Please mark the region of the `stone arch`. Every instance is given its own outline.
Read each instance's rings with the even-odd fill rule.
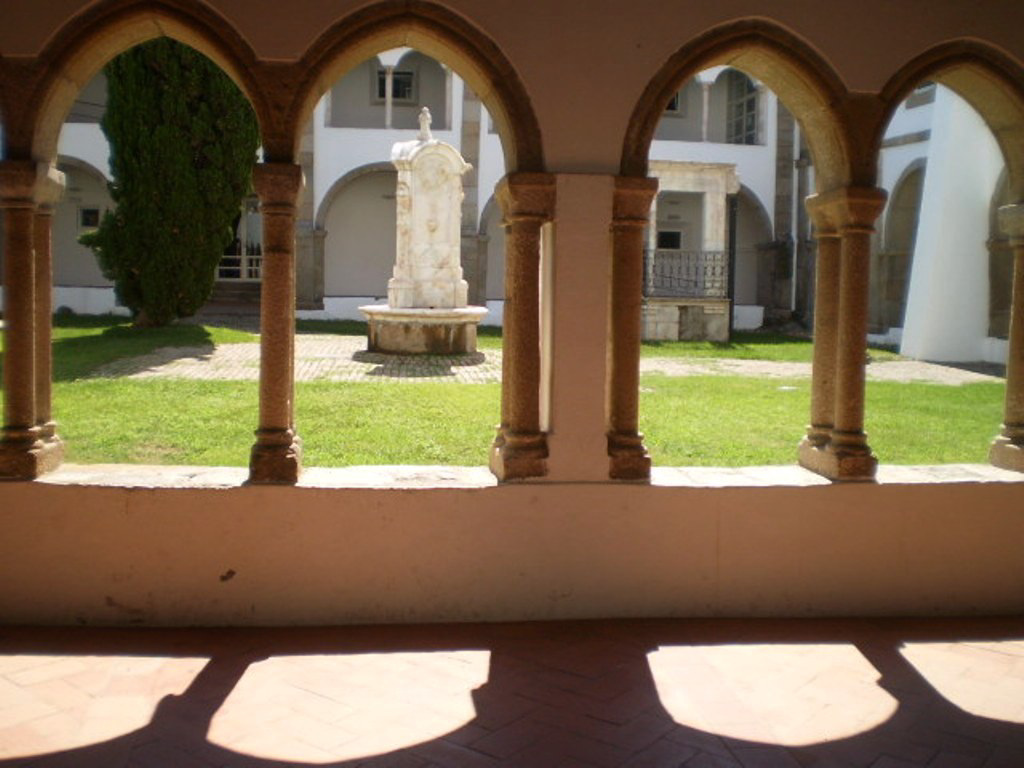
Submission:
[[[932,80],[950,88],[968,103],[982,118],[993,134],[1006,162],[1011,202],[1024,202],[1024,68],[998,50],[973,40],[957,40],[931,48],[908,63],[893,76],[882,90],[883,112],[874,140],[874,148],[880,146],[885,129],[898,106],[923,81]]]
[[[619,172],[625,176],[646,176],[648,151],[664,106],[681,85],[702,70],[724,64],[739,70],[772,90],[802,124],[815,165],[818,191],[849,185],[854,179],[854,149],[838,106],[848,101],[847,89],[828,63],[803,40],[777,24],[761,19],[748,19],[714,28],[686,44],[672,55],[651,79],[633,110],[623,143]]]
[[[297,150],[301,127],[309,118],[318,99],[344,73],[383,50],[400,47],[410,47],[452,68],[472,88],[491,115],[501,135],[506,171],[542,171],[544,166],[540,128],[525,88],[515,69],[500,49],[478,29],[451,11],[423,0],[386,0],[353,13],[334,24],[304,54],[298,68],[302,74],[288,112],[287,122],[293,153]]]
[[[158,37],[169,37],[192,47],[215,62],[238,86],[248,99],[264,132],[271,116],[253,72],[256,59],[252,49],[227,20],[198,0],[109,0],[91,7],[63,27],[50,41],[40,56],[40,73],[19,125],[19,140],[36,160],[48,161],[56,155],[57,142],[63,122],[80,90],[113,58],[136,45]]]
[[[880,236],[876,241],[878,247],[873,248],[870,269],[869,331],[887,334],[890,328],[903,328],[919,218],[927,160],[919,156],[906,165],[891,190],[884,212],[881,217]]]
[[[906,196],[913,191],[910,185],[922,183],[927,164],[926,158],[916,158],[905,167],[893,187],[888,199],[882,225],[882,244],[885,249],[899,248],[912,250],[913,236],[905,231],[905,222],[900,217],[910,201]],[[917,212],[914,217],[914,230],[920,206],[920,190],[918,190]]]

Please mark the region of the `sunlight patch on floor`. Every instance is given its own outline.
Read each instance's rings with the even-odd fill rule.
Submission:
[[[954,643],[907,643],[900,652],[934,688],[951,704],[973,715],[1016,723],[1024,723],[1024,655],[1024,640],[991,642],[969,641]]]
[[[727,737],[792,746],[799,746],[840,739],[870,730],[886,721],[896,711],[897,701],[877,685],[878,671],[851,645],[738,644],[723,646],[663,646],[647,656],[662,704],[676,723]]]
[[[372,756],[408,747],[454,732],[476,717],[471,691],[487,681],[490,659],[488,651],[446,651],[274,657],[251,665],[213,718],[208,740],[238,753],[262,758],[319,763]]]

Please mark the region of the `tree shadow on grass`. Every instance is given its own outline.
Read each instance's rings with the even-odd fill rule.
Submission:
[[[214,344],[208,331],[200,325],[179,324],[156,328],[135,328],[126,323],[111,326],[99,334],[55,340],[53,344],[53,381],[66,382],[94,375],[100,369],[122,360],[127,361],[148,355],[159,349],[165,352],[161,356],[167,360],[200,355],[206,356],[213,352]],[[146,369],[150,365],[144,361],[134,362],[123,371],[119,370],[117,375],[126,375]]]
[[[212,721],[252,663],[275,657],[373,654],[482,650],[490,652],[488,680],[471,692],[475,717],[437,738],[374,755],[317,764],[341,768],[360,766],[577,766],[703,766],[792,768],[796,766],[967,765],[1024,765],[1024,725],[970,714],[943,697],[900,650],[907,644],[1018,640],[1024,635],[1024,625],[1013,619],[970,621],[676,621],[656,620],[271,630],[8,630],[0,633],[0,654],[199,656],[210,660],[182,694],[164,696],[147,725],[109,740],[65,751],[0,761],[0,768],[33,768],[185,765],[248,768],[312,768],[314,763],[264,758],[216,744],[207,737]],[[662,648],[747,644],[843,645],[856,649],[878,674],[877,686],[894,700],[894,710],[878,724],[863,723],[856,732],[799,746],[729,736],[676,721],[662,703],[648,656]],[[699,663],[671,674],[671,689],[698,702],[726,701],[733,693],[714,678],[713,667]],[[331,698],[330,684],[324,683],[315,694]],[[738,698],[737,722],[748,716]],[[846,720],[856,727],[856,712]]]

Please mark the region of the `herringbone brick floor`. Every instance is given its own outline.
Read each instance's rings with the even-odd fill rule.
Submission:
[[[524,624],[260,630],[170,630],[0,629],[0,765],[81,768],[208,766],[263,768],[293,766],[522,766],[528,768],[585,766],[786,768],[840,766],[872,768],[1021,768],[1024,764],[1024,619],[951,621],[611,621]]]

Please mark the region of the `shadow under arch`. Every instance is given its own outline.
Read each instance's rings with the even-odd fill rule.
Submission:
[[[309,47],[299,63],[301,75],[287,118],[291,139],[290,153],[297,151],[302,126],[309,118],[319,98],[345,73],[383,50],[400,47],[410,47],[451,67],[473,90],[492,116],[502,140],[506,171],[538,172],[544,169],[540,127],[524,85],[515,69],[498,46],[480,30],[449,10],[422,0],[389,0],[363,8],[339,20]]]
[[[802,39],[771,20],[754,18],[730,23],[713,28],[686,44],[671,55],[649,82],[633,110],[623,143],[619,172],[624,176],[643,177],[647,174],[648,151],[665,105],[682,84],[702,70],[719,65],[727,65],[755,78],[773,91],[801,124],[815,164],[817,188],[822,191],[850,184],[853,178],[854,154],[848,134],[836,106],[847,101],[847,89],[829,64]]]
[[[110,739],[63,751],[0,760],[0,768],[20,766],[95,768],[126,764],[156,768],[170,764],[221,765],[237,768],[293,768],[415,765],[532,766],[575,764],[600,752],[602,765],[880,765],[904,757],[928,764],[980,764],[1018,765],[1012,758],[1024,755],[1024,725],[968,712],[947,699],[902,652],[909,644],[1020,640],[1024,629],[1019,618],[958,622],[922,620],[653,620],[546,622],[515,624],[239,630],[101,630],[89,629],[7,630],[0,640],[0,652],[25,654],[201,656],[210,659],[181,694],[163,696],[146,726]],[[211,722],[251,665],[273,657],[443,652],[481,649],[490,653],[488,678],[471,692],[475,717],[464,725],[431,740],[371,755],[314,763],[257,756],[209,740]],[[876,686],[895,701],[891,714],[870,726],[850,719],[859,731],[801,745],[730,735],[675,720],[661,701],[649,655],[667,646],[780,645],[850,646],[877,672]],[[696,696],[709,686],[708,699],[727,700],[733,695],[697,666],[680,673],[674,684]],[[501,739],[507,726],[516,749],[483,749],[489,735]]]
[[[361,177],[375,173],[384,172],[396,173],[395,166],[389,161],[381,161],[360,166],[349,171],[334,181],[323,196],[315,214],[315,228],[322,231],[325,227],[327,215],[335,199],[347,186]]]
[[[974,40],[955,40],[929,49],[906,64],[884,86],[881,93],[884,109],[873,137],[872,155],[877,156],[886,129],[897,108],[922,81],[932,80],[948,87],[967,102],[982,118],[994,136],[1007,166],[1011,202],[1024,202],[1024,67],[999,50]]]
[[[263,133],[272,120],[267,101],[254,74],[256,58],[252,49],[228,21],[199,0],[105,0],[70,18],[48,42],[38,60],[38,76],[19,122],[17,140],[37,161],[49,161],[56,155],[58,138],[64,121],[80,91],[111,59],[137,45],[159,37],[172,38],[193,48],[211,60],[234,81],[252,106]]]

